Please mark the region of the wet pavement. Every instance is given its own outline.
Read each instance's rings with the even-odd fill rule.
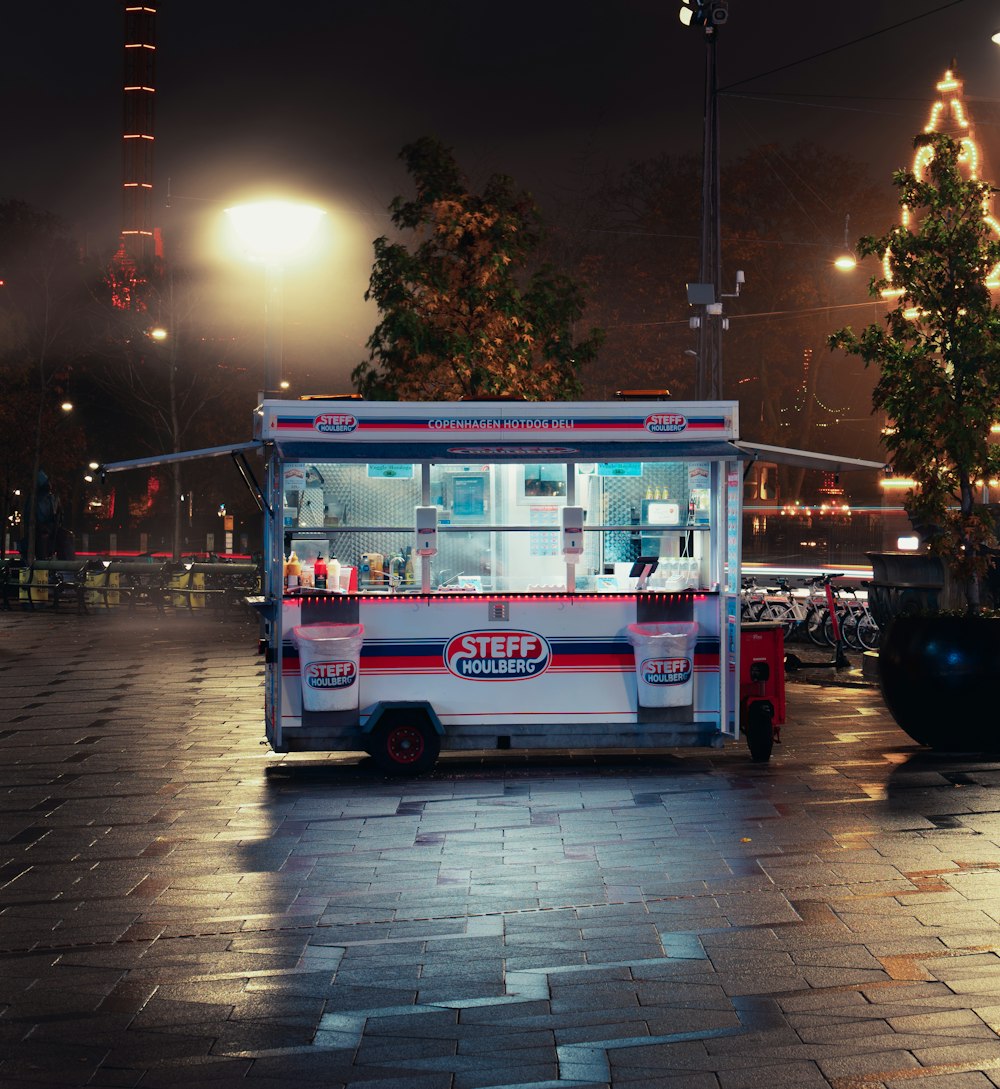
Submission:
[[[745,746],[636,755],[531,756],[508,753],[446,757],[425,780],[387,781],[362,757],[276,756],[262,744],[262,675],[254,622],[137,613],[82,615],[0,612],[0,1087],[341,1087],[432,1089],[591,1087],[691,1089],[902,1089],[920,1078],[932,1089],[983,1089],[1000,1084],[1000,766],[998,759],[935,755],[915,745],[889,719],[871,685],[789,683],[787,725],[770,764],[752,764]]]

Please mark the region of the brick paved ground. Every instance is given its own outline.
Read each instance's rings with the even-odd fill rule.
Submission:
[[[253,624],[139,615],[0,614],[0,1087],[364,1087],[372,1089],[473,1089],[484,1086],[703,1089],[903,1089],[921,1077],[933,1089],[1000,1087],[1000,808],[994,795],[1000,762],[928,754],[895,729],[872,689],[791,684],[785,741],[768,766],[752,764],[742,746],[631,758],[519,759],[514,753],[443,760],[433,778],[387,782],[359,759],[278,758],[261,745],[261,676]]]

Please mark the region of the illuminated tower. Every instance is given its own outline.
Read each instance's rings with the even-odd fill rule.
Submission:
[[[124,58],[122,172],[123,193],[120,243],[109,272],[114,304],[123,309],[143,309],[141,287],[148,279],[155,258],[162,256],[158,232],[153,225],[153,169],[155,70],[155,26],[156,8],[152,3],[124,0]]]
[[[980,148],[976,141],[963,99],[963,81],[956,76],[954,60],[951,67],[935,85],[937,96],[924,129],[925,134],[944,133],[960,145],[959,165],[970,180],[977,181],[981,179],[983,160]],[[917,179],[922,180],[933,157],[933,150],[925,146],[917,149],[911,169]],[[1000,235],[1000,226],[991,211],[992,198],[988,195],[984,201],[984,219],[996,235]],[[987,278],[986,285],[993,290],[1000,288],[1000,263]],[[904,205],[901,210],[901,223],[904,228],[910,228],[912,221],[911,209]],[[897,297],[903,292],[891,286],[882,291],[883,298]],[[891,283],[888,252],[883,259],[885,278]]]
[[[123,138],[123,201],[122,234],[127,250],[141,268],[148,264],[153,254],[152,206],[155,74],[155,23],[156,9],[150,4],[137,4],[132,0],[125,0],[125,30]]]

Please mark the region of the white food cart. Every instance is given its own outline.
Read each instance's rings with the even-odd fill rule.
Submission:
[[[607,403],[266,401],[258,408],[256,437],[266,451],[263,619],[266,636],[266,736],[277,752],[367,750],[389,773],[417,773],[432,766],[440,750],[618,748],[718,745],[738,734],[739,571],[742,479],[736,403],[641,401]],[[319,558],[329,568],[325,586],[315,586]]]

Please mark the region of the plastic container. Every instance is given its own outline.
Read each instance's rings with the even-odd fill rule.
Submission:
[[[678,707],[693,704],[694,649],[698,628],[696,621],[673,622],[635,623],[627,625],[627,637],[634,650],[639,705],[643,707]]]
[[[360,653],[363,642],[364,625],[321,623],[293,627],[291,634],[299,653],[301,688],[303,709],[307,711],[355,710],[359,704]]]

